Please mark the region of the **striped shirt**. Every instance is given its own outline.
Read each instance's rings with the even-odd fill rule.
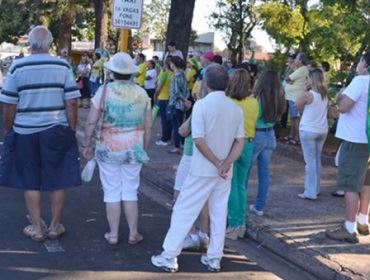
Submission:
[[[56,125],[63,125],[68,126],[67,118],[66,114],[65,101],[80,97],[80,93],[75,82],[70,65],[64,60],[52,56],[48,54],[34,54],[24,58],[14,61],[9,70],[0,97],[0,101],[5,103],[17,105],[17,109],[13,127],[15,132],[21,134],[28,134],[40,132]]]

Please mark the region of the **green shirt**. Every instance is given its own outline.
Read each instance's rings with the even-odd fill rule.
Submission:
[[[263,118],[263,110],[261,101],[258,102],[259,106],[259,111],[257,120],[256,124],[256,128],[264,129],[265,128],[270,128],[274,126],[274,124],[269,122],[266,122]]]
[[[191,133],[191,119],[189,122],[189,126],[190,134],[186,137],[184,141],[184,145],[183,154],[187,156],[192,156],[193,154],[193,141]]]

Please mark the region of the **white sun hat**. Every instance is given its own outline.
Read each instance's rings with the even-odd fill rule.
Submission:
[[[115,73],[119,74],[123,74],[123,75],[135,73],[138,71],[138,67],[134,64],[134,60],[131,57],[131,56],[126,53],[122,52],[119,52],[114,55],[111,60],[107,62],[105,67],[109,70]]]

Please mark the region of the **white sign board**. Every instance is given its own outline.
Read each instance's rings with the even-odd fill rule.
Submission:
[[[112,24],[115,28],[128,29],[138,29],[141,27],[142,17],[143,4],[143,0],[113,0],[113,9]]]

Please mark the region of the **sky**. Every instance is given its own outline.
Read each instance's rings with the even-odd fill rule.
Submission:
[[[195,0],[195,6],[192,25],[193,29],[197,31],[198,34],[205,33],[211,31],[215,32],[215,46],[222,50],[226,47],[225,41],[222,36],[222,33],[213,29],[213,27],[208,24],[208,16],[213,12],[215,8],[216,0]],[[256,27],[252,33],[253,38],[254,38],[258,45],[264,46],[265,51],[269,52],[273,52],[273,42],[269,37],[266,32]]]

